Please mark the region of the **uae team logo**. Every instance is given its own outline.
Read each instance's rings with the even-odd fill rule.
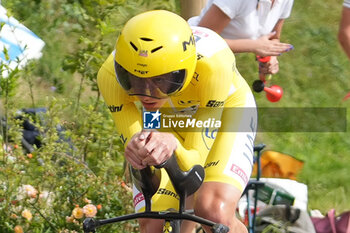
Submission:
[[[156,112],[146,111],[143,112],[143,128],[146,129],[160,129],[161,127],[161,114],[158,109]]]

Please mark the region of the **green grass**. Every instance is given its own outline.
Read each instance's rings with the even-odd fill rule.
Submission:
[[[338,25],[342,6],[340,1],[312,1],[294,1],[294,7],[291,17],[285,21],[281,41],[293,44],[295,49],[280,57],[280,72],[273,77],[273,83],[281,86],[284,90],[283,98],[277,103],[271,103],[266,100],[264,93],[255,94],[258,107],[316,107],[336,107],[349,109],[350,101],[341,101],[346,93],[350,91],[350,62],[341,49],[337,40]],[[349,126],[345,132],[312,133],[308,132],[268,133],[258,133],[257,143],[262,142],[266,144],[268,149],[282,152],[296,157],[303,160],[305,164],[298,180],[308,185],[310,209],[319,209],[324,212],[333,207],[339,212],[350,209],[350,199],[348,194],[350,190],[350,182],[347,175],[350,170],[350,141]],[[237,59],[238,66],[241,73],[250,84],[257,78],[257,68],[252,56],[238,54]],[[334,117],[330,122],[340,120]]]

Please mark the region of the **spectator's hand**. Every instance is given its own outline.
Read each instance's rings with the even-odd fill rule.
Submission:
[[[282,43],[276,40],[272,40],[274,35],[275,35],[275,32],[272,32],[257,39],[256,41],[256,45],[255,54],[261,56],[265,57],[268,56],[278,56],[285,52],[287,52],[294,48],[293,47],[292,45],[286,43]]]
[[[139,151],[140,155],[144,158],[142,161],[142,165],[145,166],[149,165],[153,165],[153,166],[162,164],[162,163],[170,158],[173,154],[177,147],[177,143],[176,139],[174,135],[170,133],[166,133],[162,132],[152,131],[147,136],[147,141],[144,147],[142,147]]]
[[[271,56],[270,61],[265,63],[259,62],[259,73],[262,74],[266,75],[267,74],[276,74],[279,70],[279,64],[278,60],[276,56]]]

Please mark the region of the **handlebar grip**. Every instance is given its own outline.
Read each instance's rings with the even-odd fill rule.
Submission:
[[[96,228],[100,226],[100,225],[99,221],[93,218],[86,218],[83,222],[83,229],[84,233],[96,232]]]
[[[204,169],[201,165],[194,165],[190,170],[186,171],[182,171],[177,161],[175,154],[173,154],[168,160],[159,165],[154,167],[160,168],[164,168],[168,174],[176,192],[180,195],[188,196],[194,193],[201,185],[204,179],[205,174]]]

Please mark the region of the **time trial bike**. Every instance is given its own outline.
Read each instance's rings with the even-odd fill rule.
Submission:
[[[213,233],[225,233],[229,232],[229,228],[226,226],[195,215],[192,211],[185,211],[185,198],[197,191],[203,182],[205,174],[204,169],[201,165],[194,165],[189,171],[182,171],[177,162],[175,155],[174,154],[171,158],[160,165],[155,167],[147,167],[141,170],[131,169],[134,184],[141,190],[145,201],[145,211],[140,213],[135,213],[116,217],[108,219],[104,219],[86,218],[83,223],[83,229],[85,233],[96,232],[96,229],[103,226],[103,225],[142,218],[159,219],[164,219],[163,233],[180,233],[180,229],[182,220],[189,220],[210,227]],[[164,168],[168,174],[175,190],[179,197],[179,206],[178,211],[151,211],[151,197],[157,192],[159,185],[154,171],[161,168]]]

